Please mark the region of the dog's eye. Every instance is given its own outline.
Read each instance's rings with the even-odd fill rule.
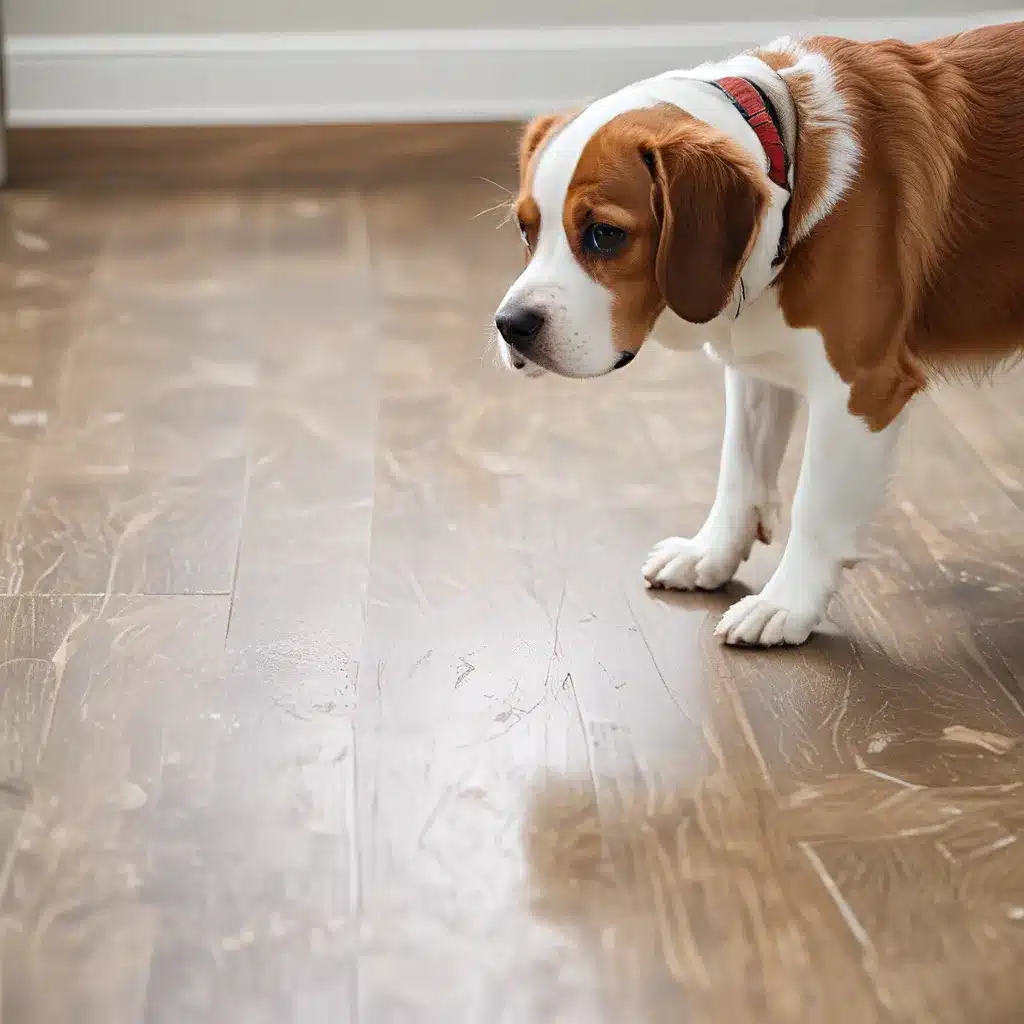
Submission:
[[[599,256],[608,256],[613,255],[623,247],[628,238],[626,230],[611,225],[602,223],[595,223],[590,225],[584,230],[582,238],[582,247],[589,254]]]

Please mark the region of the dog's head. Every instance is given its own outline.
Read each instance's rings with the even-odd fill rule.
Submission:
[[[503,298],[495,317],[505,363],[530,375],[546,370],[576,378],[600,376],[631,361],[666,307],[690,323],[706,323],[719,315],[731,300],[743,263],[754,245],[770,195],[764,172],[750,152],[724,132],[672,105],[660,105],[615,112],[594,105],[578,116],[538,117],[523,133],[520,155],[520,185],[514,209],[526,249],[527,266]]]

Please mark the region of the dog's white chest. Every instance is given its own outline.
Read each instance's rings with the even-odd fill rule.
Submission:
[[[768,289],[733,322],[727,335],[709,339],[708,348],[720,361],[756,378],[806,394],[811,361],[822,352],[822,340],[818,331],[792,328],[786,324],[774,291]]]

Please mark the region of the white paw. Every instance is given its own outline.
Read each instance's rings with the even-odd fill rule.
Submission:
[[[722,586],[731,579],[748,552],[741,547],[709,543],[698,536],[694,538],[673,537],[662,541],[651,551],[643,568],[644,577],[650,587],[683,590],[713,590]]]
[[[823,611],[813,607],[798,607],[796,602],[782,602],[774,600],[765,594],[747,596],[729,608],[724,614],[715,630],[715,635],[721,638],[725,644],[768,647],[783,645],[798,645],[805,642],[814,628],[821,620]]]

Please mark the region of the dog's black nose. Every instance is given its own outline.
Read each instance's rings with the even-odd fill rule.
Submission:
[[[545,318],[542,314],[527,306],[500,313],[495,318],[495,324],[503,339],[511,346],[521,353],[526,354],[544,326]]]

